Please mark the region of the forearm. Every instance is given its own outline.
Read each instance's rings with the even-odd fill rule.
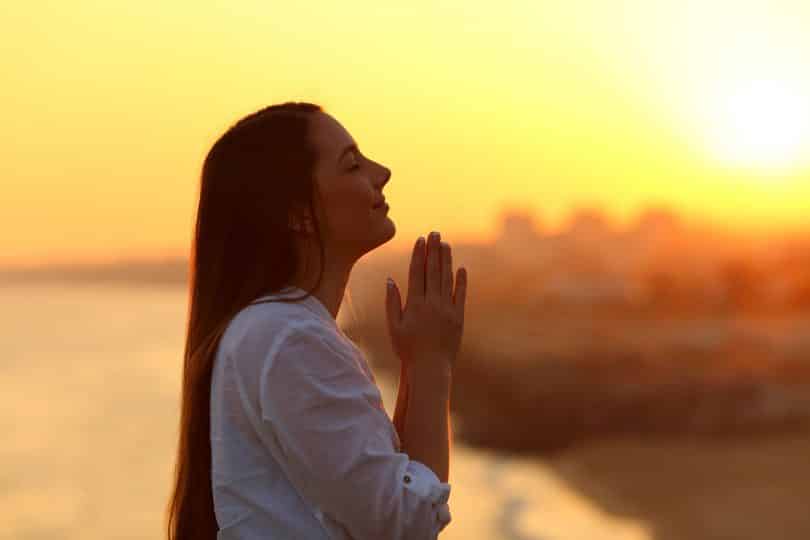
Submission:
[[[408,376],[407,416],[404,421],[405,449],[410,458],[421,462],[433,470],[442,482],[448,482],[451,427],[450,422],[450,375],[435,369],[428,369],[420,372],[412,369]]]
[[[405,440],[404,426],[407,415],[408,392],[409,386],[408,375],[408,371],[404,361],[401,365],[397,398],[393,421],[397,434],[404,448]]]

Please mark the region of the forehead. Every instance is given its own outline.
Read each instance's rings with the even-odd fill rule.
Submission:
[[[355,143],[354,139],[342,125],[335,119],[326,113],[318,112],[313,114],[311,121],[311,138],[313,142],[318,150],[319,157],[321,162],[331,162],[336,163],[341,152],[345,147]]]

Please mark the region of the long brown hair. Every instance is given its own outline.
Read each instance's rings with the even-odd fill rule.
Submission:
[[[168,540],[215,540],[218,529],[213,504],[210,435],[210,400],[213,362],[219,341],[232,317],[258,297],[278,291],[290,283],[298,268],[293,233],[288,226],[290,213],[295,205],[307,205],[310,210],[321,251],[321,268],[315,288],[320,284],[323,273],[324,249],[312,199],[320,196],[313,176],[317,153],[309,135],[311,114],[324,111],[319,105],[303,102],[286,102],[263,108],[239,120],[216,141],[206,156],[202,169],[195,229],[189,267],[189,305],[184,356],[178,450],[171,496],[166,509]],[[297,298],[280,298],[275,301],[299,301],[311,295],[314,289]]]

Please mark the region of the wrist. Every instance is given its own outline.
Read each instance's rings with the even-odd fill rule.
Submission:
[[[438,359],[432,359],[409,366],[407,374],[407,379],[412,386],[414,382],[421,384],[429,383],[434,384],[444,384],[449,385],[452,380],[452,370],[449,363],[446,360],[437,358]]]

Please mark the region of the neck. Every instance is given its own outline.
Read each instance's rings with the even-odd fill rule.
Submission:
[[[339,260],[325,266],[320,283],[313,291],[313,295],[324,305],[335,319],[338,313],[353,265],[353,261],[343,261]],[[319,264],[309,264],[303,263],[302,268],[291,281],[291,285],[307,291],[312,290],[318,280]],[[317,261],[319,257],[315,256],[313,260]]]

